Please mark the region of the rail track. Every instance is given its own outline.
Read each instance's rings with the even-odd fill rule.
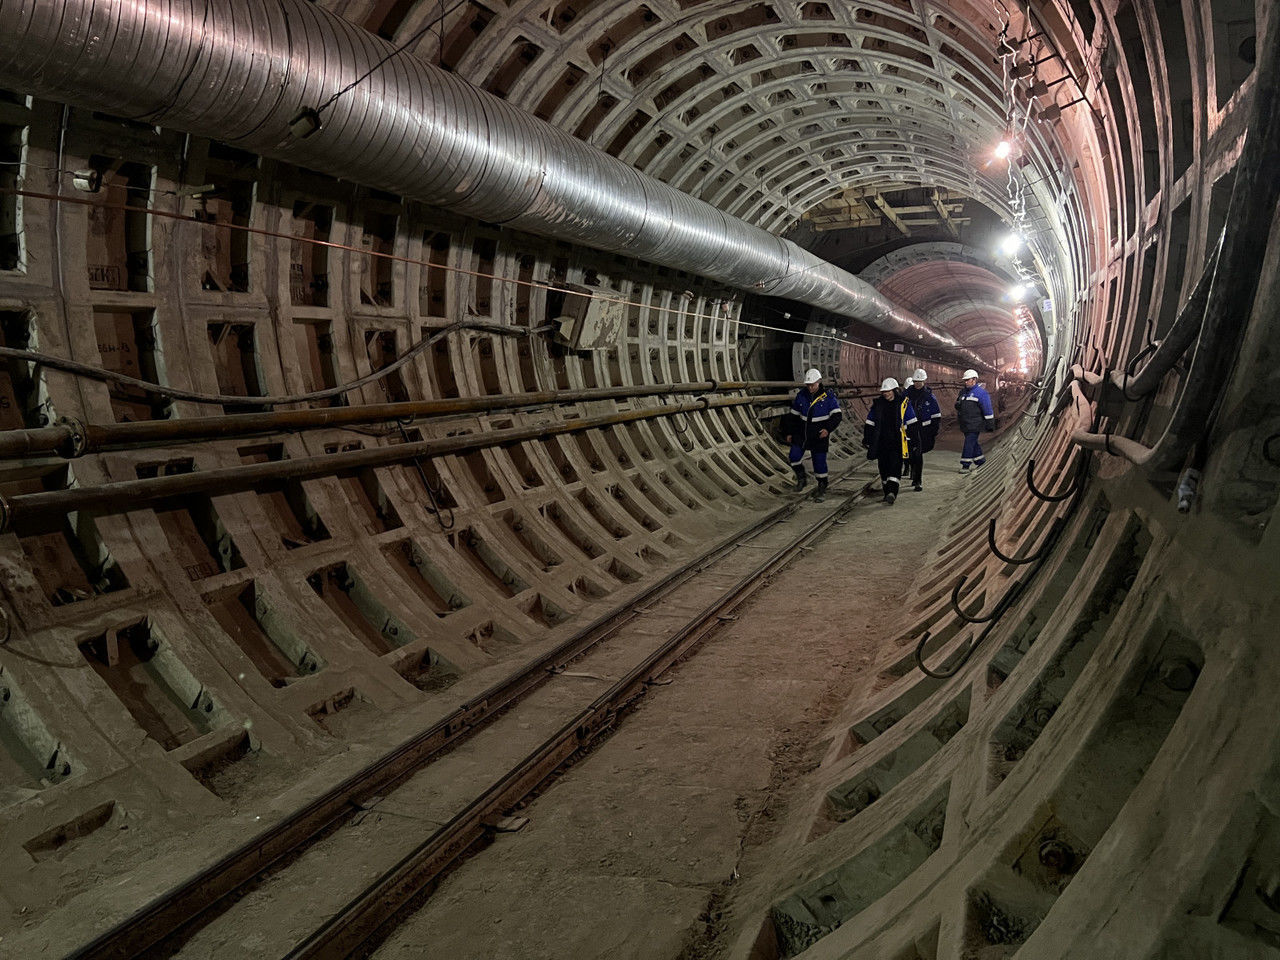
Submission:
[[[358,811],[394,806],[397,799],[423,814],[422,821],[441,824],[419,843],[422,834],[378,836],[399,859],[365,883],[339,904],[311,904],[327,921],[301,934],[273,921],[277,938],[262,956],[285,955],[288,959],[348,957],[389,927],[394,917],[425,894],[437,880],[500,829],[503,816],[590,748],[664,672],[694,649],[767,579],[842,517],[873,483],[850,472],[836,481],[826,504],[799,498],[766,513],[757,523],[712,546],[618,607],[597,618],[556,647],[468,701],[447,716],[301,808],[271,824],[228,853],[69,954],[74,959],[186,956],[188,946],[220,936],[218,930],[257,923],[233,918],[248,890],[279,907],[293,895],[275,896],[274,889],[297,889],[297,871],[321,870],[311,887],[331,886],[334,857],[342,863],[343,823]],[[307,865],[308,854],[322,837],[329,850],[325,866]],[[207,955],[207,942],[190,953]],[[611,683],[602,693],[591,681]],[[431,782],[436,766],[449,767]]]

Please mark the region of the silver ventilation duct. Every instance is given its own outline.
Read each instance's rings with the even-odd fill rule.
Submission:
[[[440,69],[401,54],[374,68],[394,46],[304,0],[0,0],[0,86],[222,141],[268,156],[493,222],[696,273],[748,291],[793,299],[858,320],[892,335],[948,348],[958,343],[883,297],[871,285],[788,242],[683,193]],[[290,120],[351,86],[322,113],[323,127],[304,139],[289,135]]]

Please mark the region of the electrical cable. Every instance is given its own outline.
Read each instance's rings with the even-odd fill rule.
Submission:
[[[582,296],[582,290],[547,282],[508,277],[320,239],[295,235],[248,225],[223,222],[218,227],[270,238],[323,247],[414,266],[548,292]],[[798,337],[864,346],[844,337],[798,331],[741,319],[734,319],[728,309],[723,313],[687,312],[680,307],[668,307],[601,293],[592,293],[593,299],[622,306],[638,307],[657,313],[676,313],[692,319],[723,320],[746,327],[790,334]],[[0,187],[0,195],[12,195],[61,203],[141,213],[162,218],[209,226],[208,222],[189,215],[137,205],[101,203],[85,198],[21,189]],[[715,300],[729,307],[738,302],[731,297]],[[177,195],[171,191],[158,192]]]
[[[295,243],[307,244],[420,267],[548,292],[582,296],[582,290],[543,281],[527,280],[474,270],[310,237],[300,236],[232,222],[220,222],[217,227]],[[12,195],[76,205],[141,213],[176,221],[194,223],[207,227],[211,225],[208,221],[181,213],[134,205],[101,203],[85,198],[20,189],[0,187],[0,195]],[[595,299],[623,306],[637,306],[661,313],[678,313],[693,319],[729,319],[729,314],[686,312],[680,307],[665,307],[605,294],[592,294]],[[730,297],[717,301],[731,305],[736,302]]]
[[[456,321],[417,343],[391,363],[355,381],[318,391],[284,396],[242,396],[191,391],[150,382],[92,365],[39,352],[0,346],[0,357],[32,363],[84,378],[113,383],[176,400],[232,406],[266,406],[315,402],[345,394],[382,379],[404,366],[434,343],[453,332],[465,329],[473,329],[505,335],[526,336],[534,331],[528,328],[474,321]]]
[[[431,505],[428,510],[433,516],[443,532],[447,532],[455,526],[456,518],[453,507],[448,507],[449,513],[449,520],[447,524],[443,520],[443,509],[440,502],[443,498],[443,490],[438,492],[433,487],[423,467],[419,458],[415,456],[410,459],[426,492]],[[397,421],[396,425],[398,429],[403,442],[407,444],[411,441],[403,422]]]

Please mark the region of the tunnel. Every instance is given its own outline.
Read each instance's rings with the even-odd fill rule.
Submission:
[[[1280,957],[1279,534],[1270,527],[1280,489],[1279,43],[1274,4],[1234,0],[0,0],[0,863],[0,957],[419,958],[722,960],[1266,960]]]

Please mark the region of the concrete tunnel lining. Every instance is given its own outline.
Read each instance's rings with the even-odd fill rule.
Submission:
[[[979,481],[945,495],[890,631],[844,639],[837,628],[810,655],[865,651],[868,661],[804,728],[814,767],[769,766],[764,742],[744,765],[785,771],[777,831],[740,833],[742,878],[709,886],[712,909],[673,910],[665,945],[687,958],[1280,956],[1269,868],[1275,849],[1267,623],[1276,610],[1274,309],[1277,247],[1269,233],[1252,238],[1263,262],[1231,382],[1217,386],[1192,512],[1177,512],[1176,474],[1147,472],[1070,442],[1071,419],[1083,409],[1106,435],[1150,444],[1171,420],[1186,373],[1174,366],[1151,396],[1131,402],[1085,377],[1141,365],[1187,303],[1224,221],[1259,77],[1249,56],[1275,8],[1245,3],[1067,2],[1012,8],[954,2],[456,4],[438,26],[435,3],[328,0],[295,8],[308,24],[335,17],[366,51],[410,42],[387,73],[404,79],[411,61],[442,69],[449,88],[487,90],[502,117],[533,116],[640,173],[832,262],[862,258],[857,284],[910,302],[1009,382],[1001,434]],[[677,417],[655,396],[581,398],[608,386],[789,381],[810,364],[845,383],[846,425],[832,462],[857,468],[861,394],[884,377],[925,366],[948,414],[961,358],[895,338],[829,308],[741,294],[697,272],[481,219],[320,172],[228,142],[37,96],[46,79],[34,70],[0,98],[0,317],[3,346],[36,350],[199,393],[278,396],[321,390],[375,373],[425,336],[443,334],[422,356],[357,391],[352,404],[557,393],[573,401],[431,419],[3,461],[0,495],[8,498],[424,444],[516,429],[530,439],[235,491],[199,491],[125,512],[68,514],[0,538],[6,640],[0,644],[0,844],[21,882],[3,885],[0,957],[70,952],[269,819],[335,783],[529,661],[785,502],[790,482],[771,407],[695,404]],[[219,415],[221,410],[8,360],[0,371],[0,427],[12,430]],[[570,289],[617,291],[622,325],[611,348],[576,352],[548,337],[456,328],[466,318],[534,331],[561,313]],[[1026,323],[1030,381],[1054,369],[1053,392],[1028,396],[1002,350]],[[1021,270],[1041,285],[1034,317],[1020,323],[1000,289]],[[1005,222],[1025,225],[1028,252],[1017,266],[990,252]],[[967,613],[1010,607],[990,628],[966,625],[949,600],[960,574]],[[553,436],[566,423],[632,412],[657,417]],[[922,659],[957,673],[938,681],[917,671],[911,652],[927,630]],[[1014,134],[1016,192],[991,148]],[[573,774],[544,799],[573,815]],[[1015,569],[986,548],[989,522],[1004,556],[1045,560]],[[833,527],[824,549],[858,551],[858,539]],[[697,667],[711,700],[728,674]],[[1066,499],[1041,501],[1024,480],[1032,459],[1037,485]],[[81,170],[103,177],[93,194],[71,184]],[[657,923],[639,897],[624,922]],[[747,624],[708,646],[750,643]],[[955,457],[948,434],[928,470]],[[248,5],[282,25],[277,4]],[[451,916],[433,904],[420,924]]]

